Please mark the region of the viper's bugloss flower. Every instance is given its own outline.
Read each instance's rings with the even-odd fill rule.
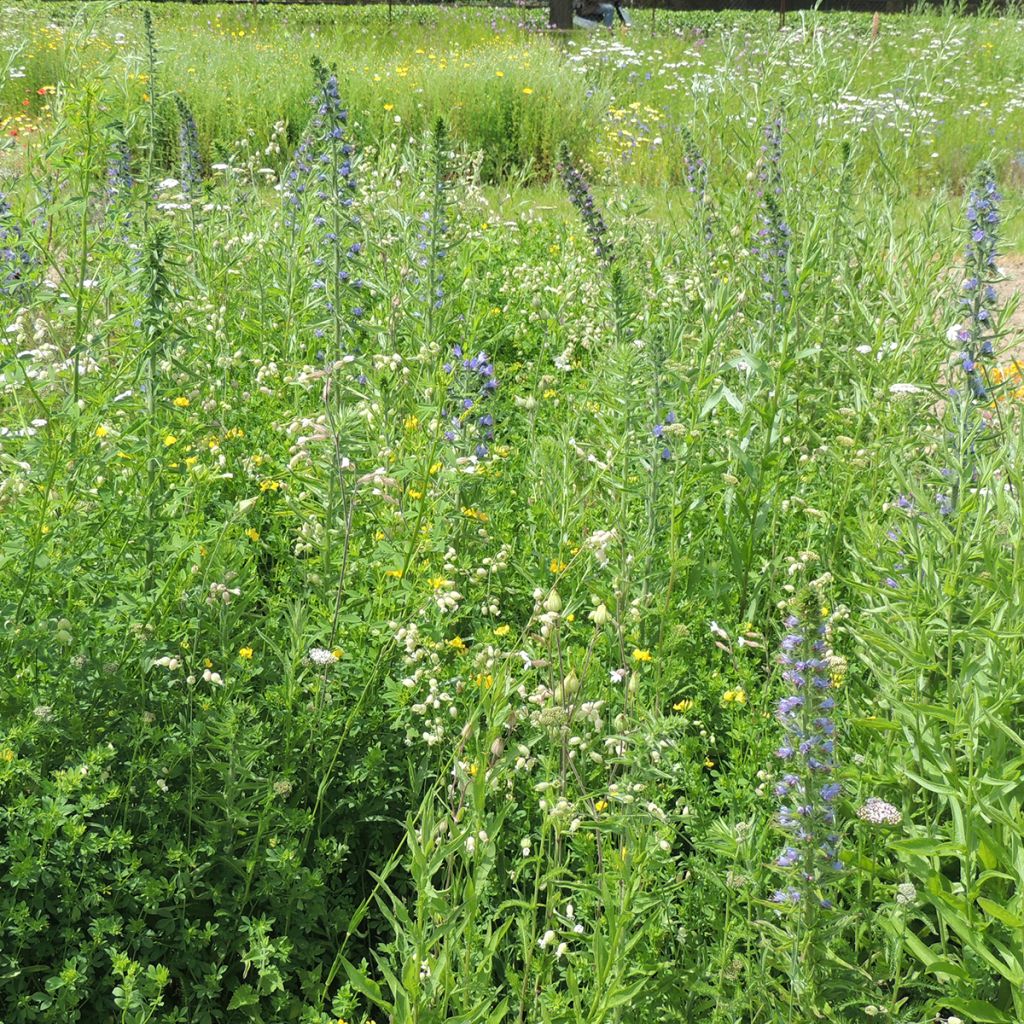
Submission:
[[[188,198],[193,198],[202,185],[203,169],[196,123],[188,104],[179,96],[175,96],[179,117],[179,152],[182,189]]]
[[[461,345],[455,344],[452,350],[453,359],[444,364],[445,372],[453,375],[449,392],[449,403],[443,414],[449,425],[444,434],[446,440],[454,444],[460,442],[480,460],[490,454],[490,445],[494,438],[494,415],[488,411],[481,412],[480,406],[496,391],[498,384],[493,363],[485,350],[473,356],[465,356]]]
[[[816,594],[812,593],[784,620],[788,632],[782,638],[778,659],[788,691],[777,703],[776,714],[784,735],[775,755],[786,766],[774,790],[780,801],[778,823],[787,834],[784,846],[775,863],[777,868],[793,875],[792,884],[778,889],[772,898],[777,903],[795,903],[812,898],[826,906],[823,890],[829,875],[842,867],[838,861],[835,804],[842,786],[832,778],[836,765],[836,729],[833,713],[835,708],[829,646],[829,619],[823,614]]]
[[[16,220],[4,194],[0,192],[0,297],[13,299],[23,303],[25,294],[30,290],[36,278],[37,263],[22,241],[22,229]]]
[[[960,300],[964,319],[950,328],[949,338],[964,346],[959,355],[971,395],[978,401],[989,402],[990,396],[979,360],[994,354],[994,308],[997,302],[997,294],[993,283],[997,278],[999,206],[1002,197],[997,188],[991,165],[983,164],[978,170],[968,196],[965,211],[965,222],[968,240],[965,252],[965,276],[960,288],[962,294]]]
[[[698,235],[707,246],[713,241],[714,229],[713,215],[708,185],[708,169],[707,164],[696,143],[695,139],[688,129],[683,129],[684,147],[684,175],[688,190],[694,197],[695,201],[694,216]]]
[[[567,148],[563,147],[559,164],[557,169],[571,202],[579,212],[598,259],[607,268],[614,260],[614,253],[611,245],[606,237],[607,229],[601,213],[597,207],[587,181],[569,159]]]
[[[762,145],[758,171],[759,191],[761,201],[760,226],[751,251],[762,260],[761,278],[767,287],[765,298],[771,301],[776,310],[781,309],[782,303],[790,297],[787,269],[791,232],[783,211],[782,148],[783,134],[783,119],[780,113],[763,128],[764,141]]]

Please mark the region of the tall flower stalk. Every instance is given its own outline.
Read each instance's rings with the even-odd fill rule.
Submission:
[[[196,123],[191,110],[185,100],[178,96],[174,96],[179,118],[179,155],[182,190],[190,201],[194,200],[201,186],[203,174],[203,170]]]
[[[790,609],[778,659],[788,691],[778,702],[776,714],[784,735],[776,753],[784,771],[774,790],[781,803],[777,821],[786,834],[786,843],[776,862],[788,882],[774,892],[773,901],[782,904],[800,904],[809,908],[831,905],[826,894],[829,879],[838,868],[835,802],[842,788],[833,778],[836,768],[833,680],[829,644],[830,619],[820,605],[820,594],[814,587]]]
[[[692,134],[688,129],[683,129],[684,148],[684,173],[687,189],[694,198],[694,223],[699,243],[707,256],[711,256],[711,247],[714,237],[714,218],[708,184],[709,177],[707,164]]]
[[[350,269],[363,250],[359,240],[346,244],[344,237],[347,229],[358,227],[358,218],[351,214],[356,186],[352,163],[353,147],[347,138],[348,111],[342,106],[336,75],[314,57],[313,66],[319,85],[314,100],[316,112],[311,124],[312,152],[311,162],[315,198],[320,206],[313,218],[313,225],[322,231],[322,247],[312,262],[323,274],[314,281],[313,289],[324,292],[334,334],[333,358],[340,358],[346,349],[345,336],[353,333],[365,311],[357,301],[349,310],[348,320],[342,313],[350,289],[361,290],[365,285]]]
[[[972,397],[980,401],[988,401],[988,391],[977,360],[994,355],[994,308],[997,298],[994,283],[997,278],[999,206],[1002,197],[997,188],[991,165],[985,164],[980,167],[968,196],[965,216],[969,239],[965,254],[965,278],[962,284],[961,304],[965,312],[965,318],[954,330],[955,340],[963,344],[960,359]]]
[[[783,192],[782,159],[784,122],[780,112],[764,126],[758,174],[761,204],[760,227],[752,251],[762,259],[761,277],[767,288],[765,298],[770,301],[774,310],[779,311],[790,296],[790,290],[787,269],[791,233],[783,208]]]
[[[21,226],[16,220],[4,194],[0,192],[0,298],[12,301],[16,304],[24,302],[36,278],[37,262],[23,243]]]
[[[771,900],[786,910],[785,921],[791,938],[791,981],[796,994],[813,1004],[817,987],[822,911],[831,909],[830,886],[835,873],[839,870],[836,801],[842,789],[836,778],[836,738],[834,682],[840,659],[834,659],[829,644],[831,616],[822,606],[821,587],[828,577],[823,577],[790,605],[778,659],[787,688],[775,711],[782,730],[782,740],[775,753],[783,769],[774,791],[780,802],[777,823],[786,837],[774,864],[783,879]]]
[[[563,142],[558,165],[558,172],[572,204],[579,212],[596,254],[603,267],[607,268],[611,266],[615,258],[614,251],[607,237],[607,228],[602,215],[595,203],[590,187],[583,175],[571,162],[567,148]]]

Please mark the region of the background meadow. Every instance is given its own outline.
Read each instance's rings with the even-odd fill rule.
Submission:
[[[858,1021],[1013,1023],[1024,1018],[1022,532],[1017,293],[1024,121],[1024,38],[1013,18],[883,17],[805,14],[780,33],[769,15],[641,13],[631,33],[549,35],[532,11],[419,8],[296,9],[160,4],[23,4],[0,11],[0,618],[0,1022],[609,1023]]]

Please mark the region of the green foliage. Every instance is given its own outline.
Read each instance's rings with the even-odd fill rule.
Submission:
[[[1020,111],[1012,107],[993,154],[980,102],[964,113],[961,78],[927,116],[881,99],[869,126],[852,100],[899,70],[906,89],[934,95],[954,65],[987,97],[1012,92],[1019,43],[995,21],[912,20],[872,45],[866,19],[808,16],[799,33],[770,34],[761,15],[736,15],[698,35],[702,15],[664,16],[629,36],[551,37],[517,28],[518,16],[407,8],[390,28],[386,9],[281,10],[239,7],[66,7],[17,9],[20,37],[5,52],[0,110],[14,109],[27,88],[39,131],[5,136],[1,229],[21,276],[0,279],[0,664],[0,1016],[6,1024],[54,1022],[644,1024],[949,1019],[1006,1022],[1022,1019],[1021,692],[1020,374],[1004,358],[985,362],[986,401],[966,392],[946,331],[959,325],[963,204],[949,193],[983,149],[1001,172]],[[780,907],[778,650],[783,606],[807,582],[831,609],[840,860],[826,908]],[[208,177],[189,195],[179,185],[178,120],[194,114]],[[570,154],[583,183],[569,200],[551,180],[559,154]],[[1012,304],[998,298],[985,336],[1010,347]],[[762,127],[785,109],[777,167]],[[766,223],[789,230],[765,263]]]

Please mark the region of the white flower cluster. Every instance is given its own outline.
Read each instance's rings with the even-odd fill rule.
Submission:
[[[884,824],[891,825],[898,825],[902,820],[902,813],[894,806],[878,797],[872,796],[857,810],[857,814],[860,819],[871,824],[880,825]]]

